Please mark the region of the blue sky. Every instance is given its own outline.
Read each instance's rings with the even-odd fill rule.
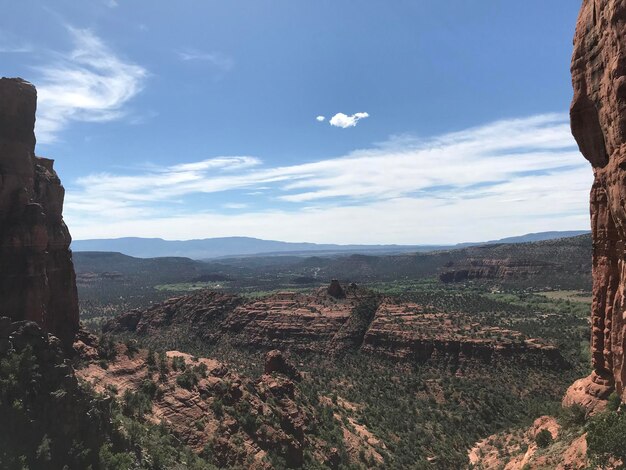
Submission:
[[[587,204],[591,172],[569,135],[567,114],[571,93],[569,66],[574,25],[579,3],[563,0],[514,2],[450,0],[372,1],[194,1],[92,0],[88,2],[23,0],[6,5],[0,21],[0,56],[3,76],[21,76],[39,87],[38,154],[56,158],[56,167],[67,189],[65,218],[75,239],[146,235],[176,239],[242,235],[283,240],[346,243],[444,243],[489,239],[542,230],[585,229],[589,226]]]

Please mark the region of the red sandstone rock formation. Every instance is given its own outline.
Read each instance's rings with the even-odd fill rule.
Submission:
[[[357,288],[347,289],[346,299],[337,299],[329,295],[324,287],[311,294],[284,292],[257,299],[247,300],[236,295],[207,291],[201,291],[171,299],[143,310],[135,310],[112,319],[103,326],[104,331],[122,332],[129,331],[153,337],[167,337],[170,343],[179,341],[183,343],[193,337],[209,344],[216,344],[225,339],[229,344],[263,350],[279,349],[283,351],[327,354],[353,350],[357,350],[398,360],[425,361],[442,359],[458,361],[477,360],[485,362],[503,360],[561,369],[568,366],[557,348],[532,339],[526,339],[519,332],[493,327],[486,327],[466,319],[463,313],[432,313],[429,308],[409,303],[398,303],[378,297]]]
[[[334,279],[333,279],[330,284],[327,291],[330,296],[337,298],[344,298],[347,296],[346,295],[341,285],[338,280]]]
[[[266,374],[271,374],[275,372],[283,374],[292,379],[298,381],[302,380],[302,375],[298,370],[283,354],[280,350],[271,350],[265,355],[264,372]]]
[[[499,279],[504,280],[536,277],[542,274],[557,271],[559,267],[557,262],[538,260],[500,259],[490,259],[468,258],[456,264],[453,269],[448,269],[439,275],[440,280],[445,283],[457,282],[461,282],[474,279]]]
[[[78,328],[78,304],[74,270],[69,246],[72,239],[62,218],[64,189],[53,168],[53,160],[36,157],[34,129],[36,105],[36,89],[30,84],[22,80],[1,78],[0,83],[0,314],[15,320],[33,320],[47,331],[59,337],[69,347]]]
[[[592,350],[593,373],[585,381],[588,394],[604,399],[614,387],[623,396],[626,371],[624,363],[624,334],[625,328],[623,291],[626,278],[624,261],[626,234],[626,4],[619,0],[584,0],[577,23],[571,71],[574,93],[570,112],[572,132],[583,154],[593,167],[594,181],[591,191],[591,221],[593,236],[593,271]]]
[[[159,371],[149,365],[148,351],[142,350],[130,355],[126,346],[117,344],[115,359],[109,359],[106,370],[94,362],[76,372],[79,377],[92,384],[95,390],[101,394],[114,390],[120,398],[127,391],[138,392],[148,380],[158,387],[146,417],[148,422],[164,424],[183,442],[196,452],[200,452],[211,442],[214,459],[220,468],[233,468],[269,469],[274,468],[265,458],[270,451],[285,458],[288,467],[302,468],[305,447],[322,463],[332,456],[330,445],[321,440],[312,432],[317,426],[313,408],[300,396],[300,392],[291,380],[281,376],[263,375],[255,381],[228,370],[225,365],[213,359],[197,358],[179,351],[168,351],[164,360],[160,359]],[[197,381],[186,385],[177,380],[183,373],[183,369],[173,367],[174,357],[184,362],[186,371],[192,371]]]

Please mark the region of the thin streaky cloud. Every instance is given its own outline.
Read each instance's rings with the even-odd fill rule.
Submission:
[[[552,222],[584,221],[586,196],[591,179],[589,167],[578,154],[565,114],[549,114],[495,122],[482,126],[425,139],[402,137],[377,146],[352,152],[342,157],[289,166],[267,166],[257,157],[221,157],[149,169],[129,174],[96,174],[83,177],[68,187],[67,217],[79,238],[146,234],[149,226],[153,236],[175,236],[181,238],[217,236],[229,230],[230,235],[245,235],[287,239],[305,231],[312,241],[413,243],[440,240],[459,233],[458,226],[468,240],[499,231],[504,235],[514,233],[514,226],[541,231],[552,216]],[[251,204],[237,212],[222,212],[226,192],[237,197],[237,204]],[[261,191],[267,208],[260,212],[250,209]],[[333,227],[333,241],[319,231],[317,223]],[[195,217],[199,223],[186,225],[181,222]],[[199,194],[204,194],[201,205],[196,203]],[[389,232],[380,233],[381,227],[389,227]],[[111,208],[110,200],[118,201]]]

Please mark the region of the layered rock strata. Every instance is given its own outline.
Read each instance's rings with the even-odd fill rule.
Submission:
[[[590,206],[593,243],[593,292],[591,345],[593,372],[583,383],[577,383],[575,388],[596,399],[603,399],[614,389],[625,398],[626,365],[624,359],[626,320],[623,294],[626,283],[625,245],[626,239],[626,3],[620,0],[584,0],[577,22],[571,70],[574,94],[570,112],[572,132],[583,155],[593,166],[594,179],[590,199]],[[566,397],[568,403],[573,401]]]
[[[462,313],[442,313],[414,303],[397,303],[357,287],[345,289],[345,299],[337,299],[322,288],[310,294],[283,292],[259,299],[249,300],[234,295],[208,291],[202,291],[169,300],[145,310],[134,310],[109,321],[104,327],[105,331],[118,332],[130,331],[155,338],[161,336],[172,346],[196,339],[208,344],[218,344],[221,340],[236,346],[268,351],[274,349],[303,353],[323,354],[359,350],[375,355],[396,359],[423,362],[442,359],[458,362],[469,360],[491,361],[504,360],[559,369],[567,366],[558,348],[533,339],[525,338],[520,332],[496,327],[488,327],[467,319]]]
[[[60,338],[65,346],[70,346],[78,327],[79,313],[74,269],[70,249],[71,237],[62,217],[64,189],[53,167],[53,160],[36,157],[34,128],[37,96],[34,86],[24,80],[1,78],[0,83],[0,314],[10,317],[14,321],[26,320],[35,322],[45,330]]]

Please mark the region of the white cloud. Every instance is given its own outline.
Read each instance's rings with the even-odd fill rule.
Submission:
[[[235,63],[233,59],[218,52],[205,52],[194,49],[185,49],[176,52],[180,60],[188,62],[191,61],[198,61],[205,62],[223,71],[228,71],[232,69]]]
[[[250,206],[248,204],[240,203],[227,203],[222,205],[222,207],[226,209],[234,209],[232,210],[243,209],[247,208]]]
[[[356,243],[438,243],[485,239],[536,231],[588,227],[587,203],[592,176],[589,166],[579,154],[570,133],[566,115],[552,114],[498,122],[425,140],[406,138],[392,139],[379,146],[353,152],[343,157],[290,166],[267,166],[255,157],[223,157],[156,168],[131,175],[98,174],[84,177],[68,188],[66,216],[75,238],[122,236],[160,236],[168,238],[193,238],[215,236],[242,235],[297,241]],[[260,212],[245,208],[235,213],[220,213],[226,191],[236,193],[238,203],[255,202],[254,207],[266,207]]]
[[[351,127],[355,127],[359,120],[369,117],[369,114],[366,112],[359,112],[349,116],[343,113],[337,113],[329,120],[329,124],[336,127],[346,128]]]
[[[142,90],[147,73],[143,67],[124,61],[109,49],[102,40],[89,30],[68,27],[74,43],[74,49],[67,53],[57,55],[54,62],[44,67],[37,68],[41,75],[35,80],[38,86],[38,115],[36,129],[39,142],[48,143],[56,140],[58,133],[72,121],[80,121],[103,122],[121,118],[125,114],[124,105]]]
[[[316,118],[317,121],[319,122],[323,122],[325,120],[325,116],[321,115],[318,115]]]

